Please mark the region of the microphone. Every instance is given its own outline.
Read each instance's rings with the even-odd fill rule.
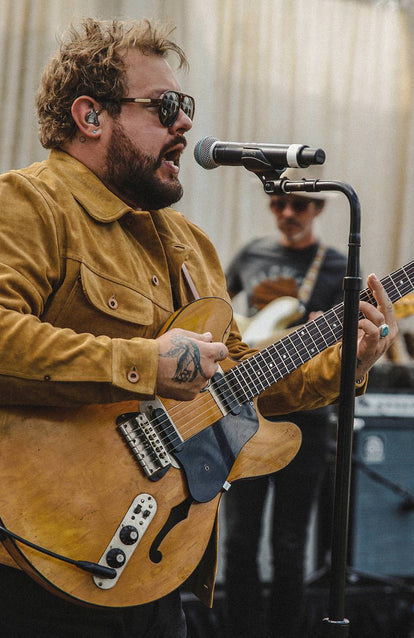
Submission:
[[[208,136],[199,141],[194,148],[194,157],[198,164],[206,169],[212,169],[222,165],[235,166],[240,165],[245,166],[246,162],[255,166],[258,170],[271,167],[277,169],[284,169],[288,167],[305,168],[311,165],[319,165],[325,162],[325,152],[321,149],[312,149],[305,145],[295,144],[269,144],[249,142],[224,142]]]

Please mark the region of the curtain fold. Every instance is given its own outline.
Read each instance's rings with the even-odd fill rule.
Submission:
[[[43,65],[57,46],[56,37],[72,21],[90,15],[102,18],[145,16],[166,19],[177,25],[176,36],[190,58],[190,74],[178,76],[184,89],[196,97],[196,117],[180,172],[185,189],[184,199],[175,206],[209,233],[225,266],[239,247],[254,236],[275,232],[260,179],[241,167],[222,167],[208,172],[197,165],[191,156],[195,142],[207,135],[230,141],[260,141],[270,143],[300,143],[325,149],[327,157],[322,173],[323,178],[351,183],[359,196],[362,212],[362,237],[361,260],[364,273],[374,271],[382,275],[412,259],[414,150],[413,61],[413,7],[411,2],[361,2],[354,0],[233,0],[4,0],[0,5],[0,66],[1,110],[0,125],[1,171],[19,167],[47,156],[37,141],[35,95]],[[318,231],[325,241],[346,253],[350,215],[347,203],[340,195],[337,202],[329,204],[320,219]]]

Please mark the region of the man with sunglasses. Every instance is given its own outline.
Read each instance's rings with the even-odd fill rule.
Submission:
[[[213,341],[201,315],[194,332],[178,328],[161,331],[174,312],[198,296],[228,299],[224,275],[214,248],[205,233],[169,206],[183,195],[179,179],[180,161],[194,114],[194,99],[183,92],[166,56],[177,54],[180,66],[187,65],[183,50],[170,39],[170,29],[144,21],[100,21],[87,18],[78,29],[72,27],[43,74],[37,102],[41,144],[51,152],[46,160],[0,176],[0,304],[1,323],[0,346],[0,440],[6,441],[21,407],[25,406],[23,422],[32,432],[33,420],[44,419],[53,424],[52,434],[59,438],[64,414],[70,425],[78,412],[105,415],[124,401],[133,402],[134,415],[141,401],[153,402],[156,395],[179,402],[197,398],[229,352],[235,361],[253,354],[240,339],[236,324],[232,322],[225,343]],[[178,591],[159,597],[156,590],[148,593],[146,605],[93,606],[72,604],[83,599],[76,589],[69,595],[48,576],[58,558],[43,557],[46,574],[21,560],[34,580],[18,569],[17,563],[2,549],[0,583],[0,635],[22,638],[82,638],[109,637],[182,638],[187,634]],[[42,507],[36,524],[45,526],[67,543],[81,542],[70,505],[83,506],[77,487],[91,483],[83,516],[95,521],[85,538],[101,533],[106,513],[97,509],[92,496],[103,488],[91,481],[90,469],[112,479],[114,489],[123,473],[123,459],[90,454],[80,473],[60,466],[52,456],[44,470],[53,491],[56,484],[64,485],[64,503],[57,503],[58,513]],[[332,402],[338,394],[340,352],[338,345],[304,366],[318,381],[308,387],[301,369],[262,395],[277,412]],[[358,375],[363,379],[357,386],[364,389],[366,372],[395,334],[395,323],[381,284],[372,278],[380,309],[367,304]],[[155,528],[152,489],[156,482],[148,480],[144,509],[139,500],[118,531],[125,550],[111,546],[108,528],[107,562],[113,571],[125,564],[128,547],[141,537],[132,524],[137,516],[146,530]],[[160,543],[160,551],[147,550],[155,570],[164,546],[158,536],[167,535],[170,542],[185,524],[186,508],[199,507],[188,496],[178,509],[172,507],[152,544]],[[212,600],[214,581],[215,534],[193,578],[194,589],[208,605]],[[144,437],[149,449],[136,445],[137,480],[141,479],[152,449],[159,450],[154,433]],[[391,326],[389,339],[380,341],[377,327],[386,320]],[[182,472],[166,464],[166,479],[179,475],[178,484],[186,485]],[[130,436],[131,447],[151,423],[140,423]],[[76,428],[59,442],[58,447],[76,443]],[[25,472],[20,466],[7,471],[3,462],[0,484],[14,472]],[[114,497],[113,509],[123,522],[123,505]],[[134,587],[147,584],[140,569],[134,576]],[[168,438],[154,408],[154,420],[164,439]],[[34,474],[23,478],[32,486],[39,477]],[[86,426],[92,443],[94,428],[88,420]],[[35,493],[40,506],[48,495]],[[11,501],[13,494],[1,495],[0,502]],[[158,470],[155,477],[162,486],[163,470]],[[26,511],[20,511],[26,524],[32,522]],[[84,556],[87,561],[98,561],[100,556]],[[120,577],[132,571],[131,562]],[[76,469],[79,448],[72,461]],[[177,462],[170,450],[171,465]]]
[[[240,638],[257,636],[295,638],[304,635],[303,621],[305,561],[309,522],[321,481],[328,467],[327,446],[330,436],[329,407],[287,415],[283,417],[299,425],[302,432],[302,444],[298,453],[288,466],[274,475],[247,482],[236,484],[226,498],[226,519],[228,527],[226,539],[226,584],[229,631],[228,636],[236,635]],[[325,207],[326,197],[335,198],[330,193],[303,193],[291,195],[272,195],[269,200],[269,207],[276,224],[279,235],[257,238],[247,244],[233,259],[227,270],[227,283],[231,298],[243,290],[247,294],[248,314],[260,319],[260,311],[272,301],[276,320],[278,307],[274,300],[289,297],[300,300],[299,313],[288,311],[285,328],[300,324],[342,301],[342,286],[346,268],[346,257],[332,248],[325,248],[317,238],[315,232],[315,221]],[[265,616],[256,612],[263,604],[263,590],[258,571],[258,549],[264,525],[263,515],[266,498],[273,483],[274,491],[269,517],[271,529],[272,577],[265,621],[258,627]],[[321,176],[314,167],[304,171],[289,168],[283,175],[292,180],[315,179]],[[269,340],[274,341],[282,335],[276,331]],[[249,503],[249,516],[246,516],[246,503]],[[245,591],[254,592],[248,596],[243,595]],[[321,508],[327,508],[330,504],[325,502]]]

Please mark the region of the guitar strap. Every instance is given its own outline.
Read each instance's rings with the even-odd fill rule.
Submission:
[[[312,293],[326,250],[326,246],[321,242],[319,245],[317,252],[313,261],[307,272],[304,280],[298,292],[298,299],[304,306],[307,303]],[[181,268],[185,280],[192,295],[195,300],[200,299],[200,296],[188,269],[184,262]]]
[[[322,261],[326,252],[326,246],[321,242],[319,245],[317,252],[313,261],[307,272],[304,280],[298,292],[298,298],[301,303],[305,306],[309,300],[315,285]]]
[[[194,300],[196,300],[200,299],[200,295],[199,295],[195,285],[191,276],[185,264],[186,263],[183,263],[181,268],[182,268],[183,275],[190,290],[194,298]]]

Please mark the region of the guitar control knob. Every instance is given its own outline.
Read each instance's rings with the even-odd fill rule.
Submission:
[[[123,566],[126,560],[126,556],[123,550],[119,548],[113,548],[107,552],[106,557],[106,561],[109,566],[113,568],[119,568]]]
[[[120,531],[119,536],[121,541],[126,545],[131,545],[137,542],[139,536],[138,531],[133,525],[128,525],[123,527]]]

